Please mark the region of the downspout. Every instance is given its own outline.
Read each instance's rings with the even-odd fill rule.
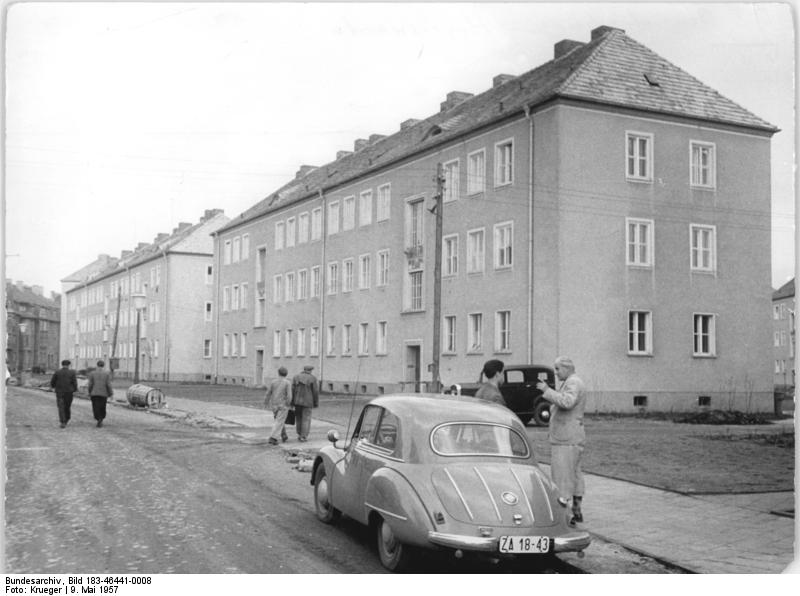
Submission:
[[[528,341],[527,350],[527,363],[532,363],[533,353],[533,280],[534,268],[533,264],[534,240],[534,213],[533,209],[534,193],[533,169],[534,147],[534,124],[530,106],[525,105],[525,115],[530,124],[529,129],[529,160],[528,183],[529,190],[528,205],[529,226],[528,243],[528,301],[527,334]]]
[[[212,311],[214,319],[214,339],[212,349],[214,356],[214,372],[213,379],[215,385],[218,380],[219,358],[219,337],[220,315],[219,309],[220,305],[220,281],[221,277],[220,264],[221,256],[219,248],[219,243],[220,239],[217,231],[213,233],[215,243],[214,252],[216,256],[216,263],[214,267],[214,302],[212,305]]]
[[[169,340],[169,310],[170,305],[169,298],[169,270],[167,254],[163,247],[161,251],[164,261],[164,307],[164,380],[168,382],[170,375],[170,360],[171,348]]]
[[[318,334],[319,384],[319,391],[323,386],[325,357],[324,352],[326,344],[325,311],[327,271],[325,262],[326,258],[326,247],[327,243],[326,222],[327,216],[326,199],[321,187],[318,192],[322,210],[321,219],[322,250],[320,268],[320,326]]]

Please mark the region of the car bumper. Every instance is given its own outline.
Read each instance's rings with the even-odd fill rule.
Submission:
[[[442,533],[433,531],[428,531],[428,540],[436,545],[448,548],[484,552],[498,552],[498,537],[477,537]],[[558,536],[553,539],[553,553],[565,552],[580,551],[588,547],[591,542],[591,537],[589,533],[585,532],[571,532],[562,536]]]

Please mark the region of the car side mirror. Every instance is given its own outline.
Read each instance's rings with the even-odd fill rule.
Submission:
[[[332,442],[335,448],[336,443],[339,439],[340,441],[340,436],[337,430],[330,430],[327,434],[327,439],[331,442]]]

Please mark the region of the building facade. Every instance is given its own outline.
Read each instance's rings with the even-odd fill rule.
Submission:
[[[10,373],[54,371],[59,365],[60,316],[61,306],[61,296],[53,291],[49,297],[45,296],[41,286],[28,286],[20,281],[14,283],[6,281],[5,290],[6,318],[6,366]]]
[[[572,357],[590,392],[589,411],[684,410],[701,407],[771,410],[768,308],[770,293],[770,139],[776,128],[723,97],[615,28],[597,27],[588,43],[566,40],[555,44],[553,60],[521,76],[497,75],[490,90],[478,95],[452,91],[436,114],[424,120],[405,120],[396,134],[361,139],[324,167],[301,166],[294,180],[237,217],[215,234],[218,308],[211,355],[216,382],[261,383],[281,365],[298,372],[304,364],[314,364],[324,392],[370,394],[424,388],[430,384],[434,327],[435,179],[439,165],[443,171],[440,378],[444,384],[477,380],[483,361],[497,357],[508,363],[551,363],[558,354]]]
[[[97,261],[62,280],[64,292],[64,309],[62,315],[62,352],[79,369],[91,368],[100,359],[109,361],[117,377],[134,377],[138,356],[139,380],[204,382],[209,380],[210,371],[205,366],[203,338],[211,326],[211,305],[213,301],[213,246],[211,234],[230,220],[221,210],[207,210],[198,224],[182,223],[170,233],[159,234],[152,243],[140,243],[134,251],[123,251],[119,259],[101,255]],[[140,335],[137,343],[137,318]]]
[[[795,307],[795,280],[793,279],[774,292],[772,297],[774,364],[774,385],[777,390],[783,393],[795,385],[796,359]]]

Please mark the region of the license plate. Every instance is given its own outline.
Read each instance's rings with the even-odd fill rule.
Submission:
[[[551,544],[551,539],[547,536],[500,536],[499,541],[499,550],[501,553],[522,554],[544,554],[550,552]]]

